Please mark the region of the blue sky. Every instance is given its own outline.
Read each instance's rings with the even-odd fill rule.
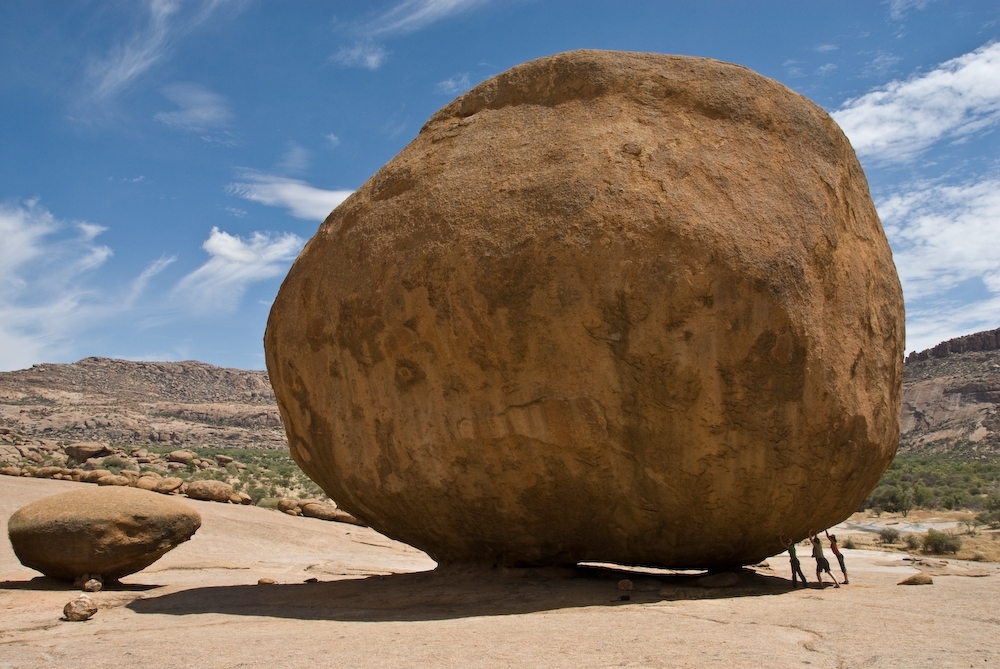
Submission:
[[[859,153],[895,255],[907,302],[907,350],[926,348],[944,339],[1000,325],[1000,7],[994,1],[898,0],[887,2],[720,2],[412,0],[385,2],[269,2],[245,0],[50,3],[0,0],[0,371],[94,355],[149,360],[197,359],[224,366],[262,368],[262,333],[271,301],[297,252],[328,212],[408,143],[431,114],[466,89],[520,62],[574,48],[600,48],[706,56],[745,65],[809,97],[835,115]]]

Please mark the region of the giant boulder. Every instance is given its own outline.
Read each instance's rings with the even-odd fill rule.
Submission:
[[[740,66],[701,58],[580,50],[525,63],[482,83],[433,115],[413,141],[329,216],[295,261],[272,308],[265,337],[266,360],[295,461],[341,506],[379,531],[423,549],[438,561],[516,564],[570,563],[589,560],[681,567],[719,567],[758,561],[797,539],[842,520],[856,509],[892,459],[898,439],[903,345],[903,300],[891,253],[854,151],[836,124],[821,108],[783,86]]]
[[[84,574],[101,575],[105,580],[116,579],[141,570],[181,543],[188,540],[201,525],[201,517],[197,512],[184,504],[156,493],[133,488],[109,486],[77,490],[41,499],[17,510],[9,519],[8,531],[13,550],[22,564],[53,578],[73,580]]]

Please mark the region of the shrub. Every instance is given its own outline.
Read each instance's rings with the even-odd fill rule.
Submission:
[[[894,543],[899,540],[900,535],[899,531],[894,528],[886,527],[879,530],[879,538],[882,543]]]
[[[102,466],[106,469],[111,470],[115,469],[119,470],[128,464],[117,455],[110,455],[102,459]]]
[[[856,548],[855,544],[851,538],[847,538],[844,542],[843,547],[846,549],[852,549],[852,550]]]
[[[256,504],[261,507],[266,508],[276,509],[281,498],[275,497],[264,497]]]
[[[905,542],[908,549],[913,550],[920,548],[921,542],[919,538],[914,534],[908,534],[905,538]]]
[[[923,541],[923,552],[936,554],[953,553],[957,553],[961,546],[961,540],[959,537],[936,530],[930,529],[925,535]]]

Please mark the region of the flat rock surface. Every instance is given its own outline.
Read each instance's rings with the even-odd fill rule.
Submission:
[[[0,667],[161,667],[168,659],[173,666],[251,667],[360,666],[369,667],[762,667],[991,667],[1000,663],[996,602],[1000,596],[1000,574],[995,563],[976,564],[989,577],[935,576],[933,585],[913,589],[895,585],[916,572],[902,554],[844,550],[852,583],[839,589],[790,589],[788,562],[784,555],[768,559],[771,568],[743,574],[734,588],[706,589],[695,584],[701,572],[589,570],[517,570],[421,572],[434,566],[425,555],[365,528],[294,517],[263,509],[181,499],[202,514],[204,524],[195,537],[146,570],[124,579],[124,588],[90,594],[101,608],[87,623],[59,622],[63,606],[78,593],[18,565],[7,543],[0,544]],[[5,478],[0,486],[0,527],[17,508],[36,499],[85,485],[62,481]],[[629,601],[621,601],[618,581],[626,577],[634,582]],[[813,561],[806,557],[802,566],[813,582]],[[256,586],[260,578],[273,578],[275,585]]]

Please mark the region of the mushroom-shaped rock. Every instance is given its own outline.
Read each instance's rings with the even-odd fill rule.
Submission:
[[[189,539],[201,525],[201,516],[185,504],[152,492],[126,487],[109,486],[82,489],[38,500],[16,511],[8,522],[9,537],[16,556],[24,565],[51,577],[72,581],[83,574],[100,575],[106,580],[119,578],[145,568],[177,545]]]
[[[295,461],[343,508],[385,534],[423,549],[439,562],[542,564],[594,560],[681,567],[723,568],[757,562],[818,528],[832,526],[854,512],[890,463],[898,441],[903,349],[903,300],[892,257],[856,155],[839,127],[821,108],[776,82],[739,66],[701,58],[580,50],[525,63],[482,83],[433,115],[416,138],[328,217],[294,263],[273,305],[264,339],[267,365]]]

